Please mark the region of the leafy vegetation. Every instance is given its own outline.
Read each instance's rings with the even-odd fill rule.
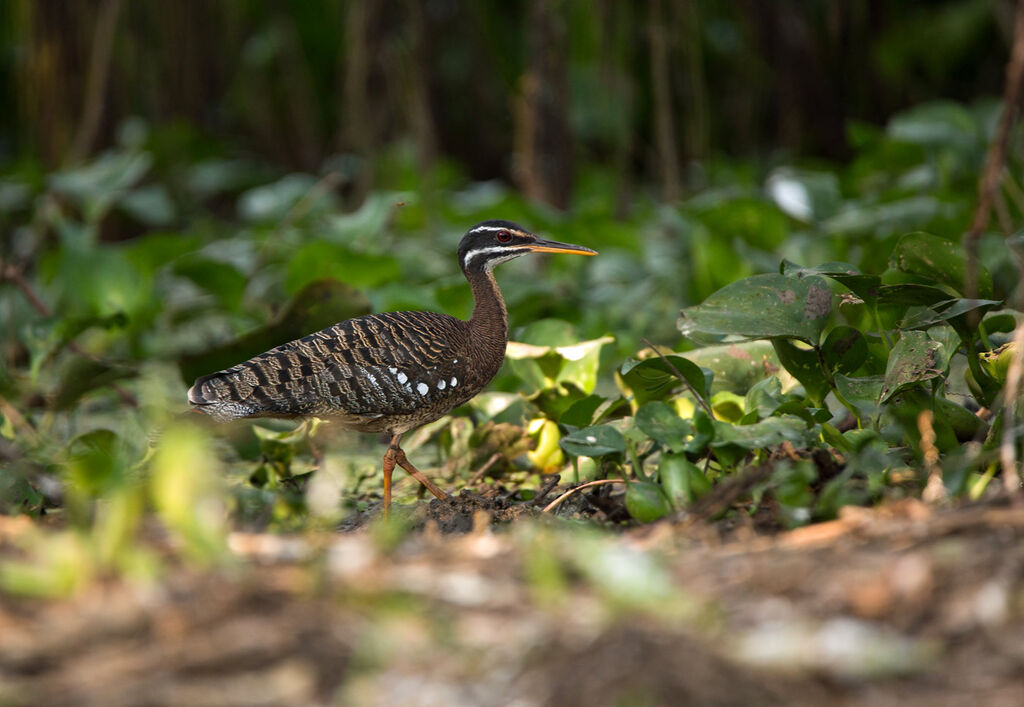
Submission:
[[[592,262],[517,263],[499,272],[514,326],[506,366],[487,394],[413,435],[408,449],[452,486],[491,479],[519,501],[529,501],[552,472],[573,483],[615,479],[592,488],[604,498],[625,485],[619,506],[585,502],[558,506],[609,523],[648,523],[715,494],[725,483],[761,470],[740,495],[713,506],[715,516],[750,515],[784,527],[833,518],[840,507],[921,492],[940,466],[943,494],[978,498],[996,475],[1003,429],[1020,421],[1001,401],[1020,313],[1004,304],[1016,285],[1015,242],[992,232],[982,238],[973,288],[958,236],[973,207],[975,178],[997,106],[937,103],[896,115],[884,130],[853,128],[858,155],[846,169],[771,166],[762,180],[737,178],[756,170],[734,170],[674,208],[639,199],[627,220],[615,219],[605,200],[583,193],[572,216],[546,211],[498,184],[469,182],[451,164],[427,176],[403,165],[354,212],[343,213],[326,176],[272,173],[218,155],[176,164],[161,133],[137,121],[124,125],[119,146],[87,164],[41,176],[11,171],[0,186],[14,230],[1,302],[8,334],[1,383],[4,447],[3,512],[56,516],[67,529],[33,562],[3,565],[0,580],[7,589],[32,593],[69,592],[97,571],[155,573],[159,559],[135,541],[151,508],[194,559],[220,558],[227,528],[328,526],[375,505],[380,451],[373,440],[342,436],[328,426],[259,422],[213,429],[188,422],[183,393],[191,379],[343,318],[375,310],[426,308],[466,315],[471,298],[451,253],[465,227],[497,215],[602,251]],[[595,171],[587,183],[596,197],[609,176]],[[1007,192],[1014,199],[1020,187],[1009,176]],[[401,153],[384,160],[401,166]]]

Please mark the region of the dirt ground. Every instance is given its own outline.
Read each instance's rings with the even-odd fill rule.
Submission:
[[[685,517],[616,533],[567,528],[524,510],[495,509],[493,503],[463,499],[457,512],[437,518],[437,506],[421,505],[422,529],[397,536],[370,522],[343,532],[298,536],[232,534],[233,566],[214,570],[174,565],[157,585],[108,580],[67,601],[0,599],[0,705],[774,705],[1024,705],[1024,511],[997,500],[958,508],[935,508],[910,500],[872,509],[846,508],[839,520],[768,536],[751,526],[724,527]]]

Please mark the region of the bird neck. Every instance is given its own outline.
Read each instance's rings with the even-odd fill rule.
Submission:
[[[474,301],[474,308],[468,323],[475,345],[489,348],[500,349],[500,355],[497,356],[499,364],[503,358],[508,336],[508,317],[506,307],[492,271],[488,269],[471,271],[466,276],[471,288]]]

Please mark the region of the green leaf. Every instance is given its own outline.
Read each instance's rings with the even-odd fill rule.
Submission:
[[[982,419],[962,406],[942,397],[935,397],[934,402],[934,412],[937,418],[945,420],[952,428],[958,440],[962,442],[983,438],[988,426]]]
[[[703,454],[711,442],[715,437],[716,432],[715,421],[699,408],[694,411],[693,420],[694,428],[695,432],[693,437],[688,443],[685,450],[686,454],[694,458]]]
[[[685,336],[695,332],[725,335],[737,335],[752,338],[787,337],[797,338],[816,345],[832,311],[832,294],[824,280],[816,275],[798,279],[776,274],[765,274],[750,277],[731,284],[708,297],[702,304],[684,309],[679,328]]]
[[[679,372],[702,399],[708,398],[714,374],[710,371],[679,355],[669,355],[666,362],[660,357],[653,357],[642,360],[628,360],[620,369],[623,381],[633,394],[636,404],[641,405],[651,400],[663,399],[682,384],[675,372]]]
[[[890,266],[902,272],[922,277],[950,287],[962,294],[966,294],[966,257],[960,245],[923,232],[916,232],[905,235],[899,240],[890,257]],[[992,277],[980,262],[977,266],[977,296],[981,298],[991,298],[993,290]]]
[[[808,440],[808,432],[806,424],[802,419],[792,416],[780,416],[766,419],[751,425],[735,425],[718,421],[714,421],[715,437],[710,446],[716,449],[732,445],[737,446],[745,450],[756,450],[776,446],[786,441],[802,447]]]
[[[966,327],[967,313],[977,311],[980,316],[987,312],[1000,306],[1003,302],[998,301],[978,299],[951,299],[936,303],[929,307],[911,308],[906,314],[904,319],[899,325],[901,329],[927,329],[944,322],[950,322],[954,327],[961,328]]]
[[[772,343],[781,364],[787,371],[803,385],[808,396],[816,405],[821,406],[830,388],[828,379],[820,364],[817,352],[813,349],[800,348],[791,341],[783,338],[773,338]]]
[[[788,276],[803,277],[810,275],[824,275],[840,283],[867,303],[876,299],[881,281],[879,276],[862,274],[858,269],[849,263],[839,262],[832,262],[814,267],[802,267],[788,260],[783,260],[780,269],[781,273]]]
[[[783,402],[784,397],[781,391],[781,383],[777,376],[772,376],[759,382],[752,386],[745,396],[744,409],[748,412],[756,412],[758,419],[769,418]]]
[[[662,453],[659,464],[659,480],[665,493],[676,508],[683,508],[707,493],[711,490],[711,484],[700,468],[690,461],[683,455]]]
[[[608,425],[598,425],[581,429],[564,436],[560,441],[560,445],[565,452],[573,456],[599,457],[614,454],[622,454],[625,450],[625,440],[618,430]]]
[[[822,351],[826,364],[831,372],[850,374],[857,370],[866,360],[868,353],[867,343],[862,333],[853,327],[845,326],[839,326],[830,331],[822,347]]]
[[[905,331],[890,353],[880,400],[884,403],[896,393],[907,387],[942,375],[942,371],[939,367],[939,354],[942,344],[933,340],[924,331]]]
[[[837,392],[843,399],[856,408],[859,417],[862,421],[874,414],[877,410],[885,383],[885,376],[850,377],[837,373],[834,377]]]
[[[589,426],[593,424],[596,411],[607,401],[602,395],[592,394],[586,397],[576,401],[559,417],[558,422],[564,425],[580,428]]]
[[[756,340],[704,347],[682,354],[689,360],[713,374],[714,385],[708,387],[713,392],[728,390],[742,395],[758,382],[778,372],[781,366],[771,342],[762,340]]]
[[[615,340],[611,336],[563,345],[539,344],[519,342],[509,342],[506,348],[506,356],[513,371],[534,390],[543,390],[555,388],[562,384],[571,384],[585,393],[592,393],[596,386],[601,348]],[[559,336],[553,341],[574,341],[571,335],[567,337]],[[546,337],[540,340],[552,340]],[[574,333],[575,328],[569,325]]]
[[[642,481],[628,484],[625,502],[627,510],[632,518],[642,523],[652,522],[663,517],[672,511],[672,506],[668,498],[660,486],[654,483]]]
[[[692,436],[694,429],[692,422],[682,419],[673,409],[663,402],[659,401],[652,401],[639,408],[634,418],[635,425],[648,436],[673,452],[682,452],[685,448],[687,440]]]
[[[926,285],[907,283],[889,284],[881,285],[878,289],[878,304],[885,306],[895,306],[930,305],[949,299],[950,293],[940,288]]]
[[[744,398],[730,391],[719,391],[712,396],[710,403],[716,418],[732,422],[737,422],[744,414]]]

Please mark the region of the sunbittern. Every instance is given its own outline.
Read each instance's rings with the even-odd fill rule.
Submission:
[[[254,417],[316,417],[330,419],[358,431],[390,434],[390,444],[383,458],[385,514],[390,507],[392,474],[397,463],[439,499],[446,500],[450,497],[410,463],[399,444],[404,433],[437,419],[474,397],[492,380],[502,365],[508,338],[508,315],[492,271],[495,265],[528,253],[568,253],[596,255],[590,248],[541,239],[513,222],[489,219],[471,228],[463,237],[457,250],[460,266],[471,288],[475,306],[468,322],[443,314],[419,311],[381,313],[357,317],[277,347],[233,367],[198,378],[188,393],[188,400],[197,409],[220,421]]]

